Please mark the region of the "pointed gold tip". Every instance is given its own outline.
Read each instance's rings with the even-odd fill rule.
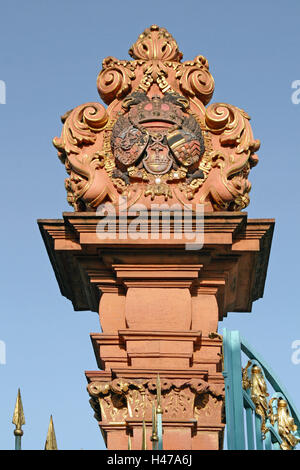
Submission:
[[[56,437],[54,427],[52,415],[50,417],[50,421],[45,445],[45,449],[43,450],[58,450],[57,447]]]
[[[21,396],[20,389],[18,389],[18,392],[13,416],[12,423],[15,424],[16,428],[14,431],[15,436],[21,436],[23,435],[22,426],[25,425],[25,419],[22,402]]]
[[[143,420],[142,437],[142,450],[147,450],[147,446],[146,439],[147,441],[146,431],[146,427],[145,420]]]
[[[157,413],[162,413],[161,402],[161,383],[159,374],[158,373],[156,382],[157,392]]]
[[[155,403],[153,400],[152,407],[152,429],[151,442],[156,441],[158,440],[157,433],[157,417],[156,412],[157,414]]]
[[[129,434],[128,439],[128,450],[132,450],[131,438]]]

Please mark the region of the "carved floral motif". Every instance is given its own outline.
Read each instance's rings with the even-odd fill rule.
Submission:
[[[102,420],[108,422],[124,422],[127,417],[133,417],[139,419],[151,419],[153,403],[157,397],[157,381],[150,379],[143,379],[127,380],[117,378],[108,383],[96,382],[90,383],[87,388],[91,398],[90,402],[95,412],[95,417],[98,421]],[[211,384],[200,379],[191,381],[161,379],[161,405],[165,419],[170,418],[202,419],[204,415],[208,416],[213,412],[215,407],[219,408],[222,407],[224,396],[224,388],[222,384]]]

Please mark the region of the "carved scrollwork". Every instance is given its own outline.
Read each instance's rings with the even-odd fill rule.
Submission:
[[[219,140],[222,147],[233,146],[237,154],[248,153],[253,167],[258,161],[257,156],[252,155],[260,148],[260,140],[254,140],[251,128],[249,123],[250,117],[245,111],[232,105],[221,103],[214,103],[206,109],[205,119],[207,127],[212,133],[221,134]]]
[[[209,68],[207,60],[203,55],[199,55],[192,61],[187,61],[180,65],[176,73],[176,78],[179,79],[179,85],[182,92],[188,96],[193,97],[195,96],[199,99],[206,105],[210,100],[213,94],[214,90],[214,80],[212,76],[209,71]]]
[[[97,170],[104,167],[104,158],[102,154],[97,152],[91,154],[71,155],[65,160],[65,165],[67,172],[70,176],[65,181],[65,185],[67,192],[67,201],[77,210],[84,210],[85,206],[80,203],[80,199],[88,190],[93,182]]]
[[[85,205],[78,200],[87,192],[93,182],[96,171],[104,166],[104,156],[100,151],[90,152],[84,152],[85,147],[90,147],[96,143],[98,134],[106,126],[108,119],[108,115],[104,107],[99,103],[87,103],[68,112],[62,117],[63,125],[62,133],[60,138],[53,138],[53,144],[57,149],[60,160],[65,164],[66,170],[70,177],[65,180],[65,185],[67,192],[67,201],[77,210],[85,210]]]
[[[65,114],[62,118],[64,124],[61,136],[60,138],[54,137],[53,142],[54,146],[58,149],[60,159],[65,163],[65,157],[71,153],[78,154],[84,145],[90,145],[95,143],[97,137],[97,133],[104,127],[108,119],[108,115],[104,107],[99,103],[89,103],[79,106]]]
[[[215,150],[211,155],[212,159],[212,166],[219,168],[221,179],[220,191],[215,181],[211,193],[215,207],[219,210],[240,210],[247,206],[249,202],[249,194],[251,187],[248,177],[251,168],[257,164],[258,158],[255,152],[260,148],[260,140],[254,140],[250,124],[249,123],[250,118],[248,114],[242,110],[234,106],[223,103],[216,103],[211,105],[206,109],[205,118],[206,128],[213,134],[219,136],[219,150]],[[222,197],[222,187],[226,190],[230,196]]]
[[[127,61],[120,61],[113,57],[108,57],[103,60],[103,69],[99,74],[97,80],[97,85],[98,91],[101,97],[106,104],[111,103],[115,98],[120,99],[127,95],[131,90],[132,82],[135,78],[134,65]]]

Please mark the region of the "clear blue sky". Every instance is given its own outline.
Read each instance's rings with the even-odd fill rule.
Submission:
[[[111,55],[121,59],[128,59],[128,49],[144,29],[154,23],[167,28],[177,41],[186,61],[201,53],[207,57],[216,85],[212,102],[223,101],[243,108],[251,115],[255,138],[262,140],[259,165],[250,173],[253,186],[248,214],[253,218],[276,218],[276,223],[264,298],[254,303],[252,314],[231,313],[219,326],[239,330],[280,376],[300,409],[299,381],[300,365],[291,363],[292,341],[300,339],[299,278],[300,253],[299,248],[300,219],[299,215],[300,165],[300,105],[293,105],[291,83],[300,78],[299,47],[300,0],[255,0],[244,2],[236,0],[205,2],[200,0],[180,2],[175,0],[163,2],[72,0],[7,0],[1,2],[0,55],[0,79],[5,81],[7,88],[7,103],[0,106],[1,204],[1,257],[0,340],[5,341],[7,349],[7,365],[0,365],[0,450],[14,447],[12,416],[18,387],[21,387],[26,420],[23,442],[24,449],[43,449],[50,416],[52,412],[59,449],[92,449],[103,448],[101,436],[88,401],[84,371],[97,369],[88,333],[99,330],[98,314],[89,312],[73,312],[71,303],[61,296],[36,223],[37,218],[60,218],[63,211],[69,210],[64,187],[65,170],[59,161],[51,141],[61,131],[60,114],[82,103],[99,100],[96,88],[96,77],[104,57]]]

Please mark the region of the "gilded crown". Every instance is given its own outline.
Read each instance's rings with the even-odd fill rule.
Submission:
[[[184,119],[184,116],[182,112],[188,108],[189,104],[188,100],[184,97],[175,93],[167,93],[164,97],[154,96],[150,99],[145,93],[139,92],[134,93],[124,100],[123,104],[123,108],[130,109],[129,116],[132,123],[136,125],[143,124],[150,122],[157,121],[164,122],[181,126]]]

